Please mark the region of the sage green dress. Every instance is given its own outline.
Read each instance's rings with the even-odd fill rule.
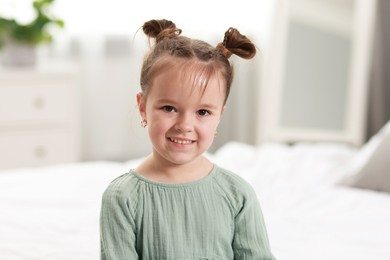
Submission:
[[[146,179],[132,170],[114,180],[107,188],[103,195],[100,219],[100,229],[101,259],[158,260],[194,260],[219,259],[223,260],[238,259],[258,260],[263,259],[275,259],[271,252],[262,213],[255,192],[247,182],[236,174],[214,165],[213,169],[207,177],[197,181],[181,184],[167,184],[155,182]]]

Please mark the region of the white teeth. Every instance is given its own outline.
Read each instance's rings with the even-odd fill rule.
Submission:
[[[181,144],[190,144],[193,142],[190,140],[180,140],[172,138],[168,138],[170,139],[170,141]]]

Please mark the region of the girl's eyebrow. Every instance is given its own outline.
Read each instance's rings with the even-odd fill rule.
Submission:
[[[210,103],[211,104],[207,103],[203,103],[202,105],[202,103],[197,106],[203,108],[204,108],[212,110],[215,110],[219,108],[215,105]],[[173,100],[165,98],[161,98],[163,99],[159,99],[155,102],[160,103],[164,103],[173,104],[173,105],[177,104],[177,102]]]
[[[176,102],[170,99],[162,98],[164,99],[157,99],[157,101],[155,102],[162,103],[176,103]]]
[[[205,108],[212,110],[218,109],[216,108],[218,107],[212,104],[200,104],[200,107]]]

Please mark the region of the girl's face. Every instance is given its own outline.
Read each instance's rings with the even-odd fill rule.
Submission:
[[[153,147],[153,151],[154,157],[169,165],[183,165],[192,162],[208,149],[212,144],[224,107],[225,92],[222,80],[216,76],[209,80],[207,87],[199,87],[204,79],[202,76],[188,77],[184,77],[177,69],[173,68],[156,76],[147,97],[143,97],[141,93],[137,95],[138,106],[142,117],[147,120],[149,134]]]

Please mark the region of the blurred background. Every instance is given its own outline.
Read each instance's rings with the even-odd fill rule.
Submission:
[[[0,168],[24,167],[71,161],[111,160],[122,161],[148,154],[151,150],[146,131],[140,127],[135,95],[139,90],[139,75],[143,56],[148,49],[148,43],[140,28],[146,20],[163,18],[171,20],[182,30],[183,35],[204,40],[215,45],[223,40],[224,33],[231,25],[253,40],[259,49],[258,56],[249,61],[232,58],[236,71],[235,78],[226,112],[218,130],[218,135],[210,151],[214,151],[230,140],[253,144],[274,141],[292,142],[297,141],[318,141],[345,141],[357,146],[362,144],[390,119],[390,106],[387,101],[390,97],[390,76],[387,72],[390,64],[390,55],[386,47],[389,43],[390,1],[330,0],[279,0],[207,1],[185,2],[176,0],[131,2],[123,0],[50,0],[43,9],[49,17],[60,19],[64,24],[63,28],[57,23],[46,25],[53,41],[32,46],[34,55],[4,33],[6,21],[13,20],[26,26],[37,17],[31,0],[0,0],[0,18],[4,18],[0,33],[4,38],[0,54]],[[361,2],[376,2],[372,17],[358,6]],[[290,139],[266,133],[285,130]],[[359,82],[355,90],[352,78],[357,75]],[[315,129],[315,134],[307,133],[308,129]]]

